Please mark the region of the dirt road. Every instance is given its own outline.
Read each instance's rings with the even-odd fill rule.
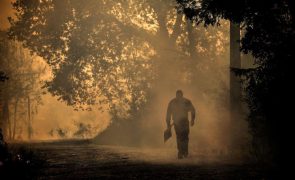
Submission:
[[[65,144],[47,143],[39,143],[31,146],[34,151],[38,152],[39,156],[46,161],[45,166],[40,168],[40,172],[37,179],[268,179],[266,176],[266,170],[250,165],[233,163],[223,158],[205,156],[201,154],[191,153],[190,159],[176,160],[176,151],[173,149],[139,148],[135,148],[97,145],[89,143],[69,143]]]

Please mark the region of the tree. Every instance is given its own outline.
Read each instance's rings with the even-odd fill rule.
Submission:
[[[11,20],[12,27],[9,32],[11,36],[23,42],[25,46],[29,48],[45,59],[52,68],[54,75],[54,79],[48,83],[49,90],[54,94],[59,96],[70,105],[89,104],[95,104],[95,98],[98,95],[106,97],[110,103],[116,97],[115,93],[123,91],[113,81],[115,77],[116,82],[126,82],[128,72],[116,72],[119,67],[122,71],[125,66],[133,67],[133,62],[126,54],[126,48],[133,44],[133,50],[139,51],[137,59],[150,68],[152,62],[143,59],[151,58],[154,55],[152,51],[156,50],[158,57],[164,58],[167,54],[167,48],[174,52],[177,38],[180,38],[181,31],[186,31],[184,27],[179,27],[183,22],[181,16],[177,16],[174,24],[167,26],[167,15],[176,16],[174,8],[174,4],[169,1],[153,1],[143,0],[138,2],[110,1],[89,1],[81,6],[80,1],[48,1],[23,3],[23,1],[15,1],[14,6],[18,11],[17,15],[19,19]],[[139,72],[147,69],[143,67],[134,67]],[[115,91],[106,92],[105,87],[111,87]],[[145,17],[133,17],[137,12]],[[94,89],[91,94],[87,92],[90,88]],[[145,57],[143,57],[142,51],[145,51]],[[96,81],[100,84],[90,84]],[[164,40],[159,43],[159,38]],[[90,81],[86,86],[85,81]],[[148,18],[143,15],[150,15]],[[170,35],[168,30],[173,32]],[[144,24],[139,27],[139,23]],[[127,56],[129,61],[125,61]],[[195,44],[191,43],[192,48]],[[85,72],[91,72],[90,75]]]
[[[200,1],[188,0],[177,0],[179,10],[198,24],[203,23],[206,25],[218,25],[221,19],[226,19],[236,23],[241,23],[241,26],[245,33],[241,40],[241,50],[245,53],[251,53],[255,59],[255,68],[244,70],[236,70],[237,74],[242,76],[245,80],[247,94],[245,98],[250,110],[248,118],[250,129],[253,136],[253,146],[259,156],[282,165],[286,157],[290,155],[288,150],[292,130],[290,130],[291,124],[289,116],[292,116],[292,111],[287,101],[294,96],[293,89],[289,86],[293,80],[291,63],[294,58],[294,52],[292,48],[294,44],[294,32],[295,16],[294,12],[295,8],[293,1],[246,1],[242,0],[236,1],[204,0]],[[268,147],[266,151],[260,151],[265,145]],[[274,159],[269,158],[270,154]]]
[[[21,43],[13,41],[8,40],[4,32],[1,37],[1,42],[0,46],[1,50],[0,58],[1,71],[5,72],[9,78],[5,82],[1,82],[1,93],[0,97],[2,106],[1,112],[2,112],[1,122],[1,126],[4,130],[6,138],[12,140],[16,138],[17,130],[20,125],[20,120],[24,121],[27,119],[28,132],[29,138],[32,131],[31,125],[32,121],[32,114],[36,113],[36,107],[40,104],[42,91],[40,83],[41,79],[40,77],[43,72],[44,74],[44,65],[40,64],[33,64],[34,60],[34,56],[31,56],[27,50],[23,48]],[[23,111],[27,112],[28,116],[27,117],[23,115]],[[24,103],[28,106],[22,107]]]
[[[215,62],[219,60],[221,55],[225,56],[227,49],[223,46],[228,41],[225,34],[229,31],[224,27],[217,29],[205,29],[185,20],[182,15],[178,15],[175,8],[175,2],[166,0],[140,0],[132,1],[114,0],[102,1],[90,0],[83,4],[77,0],[25,1],[18,0],[14,4],[17,19],[11,19],[10,37],[20,41],[33,52],[44,58],[52,69],[53,79],[47,82],[47,89],[61,100],[78,109],[90,109],[94,107],[99,107],[111,113],[113,120],[122,119],[132,119],[137,122],[148,109],[153,109],[156,114],[156,107],[152,107],[151,102],[157,104],[166,93],[181,86],[186,87],[197,83],[199,88],[193,87],[200,92],[205,92],[214,97],[220,84],[225,83],[224,78],[220,78],[224,70],[219,69]],[[208,76],[209,72],[218,72],[212,76]],[[207,62],[206,68],[201,67]],[[211,60],[209,64],[206,59]]]
[[[53,1],[24,3],[21,1],[17,1],[14,6],[19,8],[19,13],[24,13],[29,16],[24,16],[13,26],[15,27],[11,32],[18,36],[19,40],[24,41],[25,45],[45,59],[52,68],[54,76],[53,80],[47,83],[47,87],[52,94],[58,96],[69,105],[73,105],[81,109],[88,105],[108,103],[111,109],[118,104],[118,99],[129,101],[125,98],[128,91],[124,89],[126,77],[121,66],[126,65],[123,59],[127,56],[123,54],[124,48],[130,46],[129,39],[129,33],[123,32],[125,29],[117,25],[123,25],[113,14],[110,7],[114,6],[115,2],[111,1],[105,2],[90,1],[83,5],[78,1]],[[20,27],[27,29],[27,31],[20,32]],[[47,21],[44,25],[38,23],[42,21]],[[53,30],[49,32],[50,29],[54,29],[55,34],[52,34]],[[60,16],[56,22],[56,15]],[[137,41],[135,36],[132,40]],[[101,12],[96,10],[101,8]],[[27,27],[32,25],[32,29]],[[47,40],[44,39],[47,35]]]

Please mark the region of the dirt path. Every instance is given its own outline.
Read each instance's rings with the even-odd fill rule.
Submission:
[[[34,150],[38,152],[42,158],[46,160],[46,165],[41,168],[38,179],[269,179],[265,177],[265,171],[259,168],[248,165],[237,164],[233,164],[221,158],[212,158],[192,153],[191,158],[184,160],[177,160],[175,157],[176,152],[172,150],[162,149],[150,149],[132,148],[108,146],[103,146],[91,144],[45,144],[31,146]]]

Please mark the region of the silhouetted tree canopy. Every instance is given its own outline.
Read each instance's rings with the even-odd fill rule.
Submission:
[[[116,5],[117,1],[87,1],[87,3],[81,3],[81,1],[56,1],[16,1],[13,6],[17,10],[18,18],[16,21],[12,20],[11,36],[15,36],[34,52],[45,59],[52,69],[53,75],[53,79],[47,82],[47,87],[52,94],[57,96],[68,104],[81,109],[88,105],[101,104],[109,103],[112,108],[119,104],[130,101],[132,97],[128,97],[128,92],[138,89],[137,98],[137,105],[140,105],[144,100],[144,89],[148,89],[149,84],[145,80],[151,78],[151,71],[146,71],[152,68],[147,58],[152,55],[150,45],[139,40],[135,33],[140,33],[140,30],[134,32],[124,19],[120,19],[119,15],[112,7]],[[137,54],[133,53],[131,49],[136,49]],[[133,61],[126,61],[131,58]],[[129,72],[135,69],[138,71]],[[144,56],[142,51],[145,51]]]
[[[208,58],[215,59],[226,50],[223,45],[227,38],[222,31],[214,29],[209,30],[196,28],[192,29],[193,25],[185,22],[182,17],[177,15],[175,8],[175,2],[168,0],[140,0],[134,1],[112,0],[104,1],[90,0],[82,4],[80,0],[71,0],[27,1],[17,0],[14,4],[17,18],[11,20],[10,37],[15,38],[20,41],[34,53],[44,58],[52,69],[53,79],[48,81],[46,86],[50,92],[66,103],[79,109],[86,109],[93,105],[103,106],[107,105],[112,113],[120,116],[124,116],[138,110],[148,101],[151,88],[155,87],[154,80],[160,78],[159,84],[165,82],[165,78],[175,76],[189,70],[187,76],[191,79],[200,74],[195,73],[196,68],[205,70],[201,66],[201,60]],[[174,69],[170,67],[172,76],[166,73],[169,62],[175,62]],[[200,61],[184,61],[185,58],[194,59],[189,57],[197,56]],[[212,83],[207,80],[203,77],[204,83]],[[209,34],[220,34],[214,37]],[[195,42],[189,42],[195,38]],[[215,70],[210,71],[220,72]]]
[[[253,144],[257,149],[267,143],[270,147],[268,153],[264,152],[258,155],[273,154],[277,163],[282,161],[284,155],[287,156],[288,149],[287,147],[291,140],[290,139],[292,130],[290,130],[293,113],[293,111],[289,104],[292,100],[294,96],[294,89],[292,84],[294,81],[292,62],[294,58],[295,33],[294,29],[295,21],[295,3],[291,0],[237,0],[233,1],[227,0],[202,0],[198,1],[192,0],[178,0],[178,10],[197,23],[203,23],[206,25],[218,25],[221,19],[226,19],[241,24],[241,28],[245,33],[241,40],[241,50],[245,53],[251,53],[255,59],[255,64],[254,68],[243,70],[236,70],[237,74],[242,76],[246,85],[246,100],[250,109],[249,120],[250,129],[253,136]]]

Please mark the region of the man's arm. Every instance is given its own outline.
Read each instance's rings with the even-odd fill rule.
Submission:
[[[171,101],[168,105],[166,116],[166,120],[167,128],[171,128],[171,124],[170,123],[172,114],[171,109]]]
[[[189,107],[191,114],[191,126],[193,126],[195,121],[195,117],[196,111],[192,103],[190,101],[190,109]]]

